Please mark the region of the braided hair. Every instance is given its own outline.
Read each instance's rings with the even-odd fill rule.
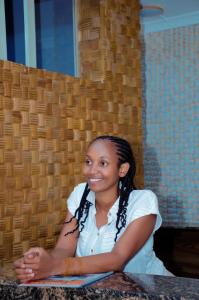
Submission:
[[[135,161],[132,150],[130,144],[126,140],[119,137],[114,136],[104,135],[105,136],[100,136],[94,139],[90,144],[90,145],[99,140],[105,140],[110,142],[114,144],[116,149],[116,153],[118,157],[118,168],[124,163],[129,163],[129,168],[127,173],[124,177],[120,177],[118,184],[118,187],[120,192],[119,205],[117,215],[116,226],[117,232],[114,241],[116,242],[118,235],[122,228],[126,227],[126,220],[127,214],[126,214],[129,196],[132,190],[136,189],[133,180],[135,175],[136,169]],[[84,224],[88,216],[90,206],[92,205],[86,198],[90,191],[87,183],[86,185],[79,206],[76,210],[74,216],[69,220],[64,223],[70,223],[75,217],[77,221],[76,227],[73,230],[66,233],[65,236],[74,232],[80,227],[80,232],[84,229]]]

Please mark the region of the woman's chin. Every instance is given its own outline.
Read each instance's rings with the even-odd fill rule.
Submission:
[[[104,189],[102,187],[100,183],[101,182],[92,182],[88,181],[88,183],[90,190],[92,190],[94,192],[99,192]]]

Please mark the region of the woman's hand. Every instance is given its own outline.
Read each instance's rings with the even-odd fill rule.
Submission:
[[[60,274],[62,267],[61,268],[62,263],[60,259],[57,259],[50,255],[47,251],[42,248],[36,247],[37,248],[32,248],[27,251],[21,259],[17,260],[14,264],[16,271],[16,275],[18,279],[22,282],[27,282],[27,281],[36,279],[45,278],[51,275]]]
[[[29,281],[33,279],[35,274],[34,275],[33,270],[28,268],[24,262],[24,257],[23,257],[19,259],[14,262],[14,264],[17,280],[18,278],[21,282],[25,282]]]

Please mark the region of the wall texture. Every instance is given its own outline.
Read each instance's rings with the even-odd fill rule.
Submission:
[[[144,162],[145,170],[145,183],[146,187],[152,188],[158,195],[161,210],[165,226],[182,227],[199,227],[199,204],[198,200],[199,188],[199,161],[198,157],[199,153],[198,141],[199,133],[199,120],[198,116],[199,108],[199,86],[198,82],[199,74],[199,25],[197,24],[145,34],[144,38],[145,46],[146,84],[146,105],[144,109],[145,113],[145,158]]]
[[[121,136],[128,139],[134,149],[138,167],[136,179],[137,185],[143,186],[141,93],[139,21],[139,4],[137,0],[119,0],[95,1],[84,0],[78,2],[79,27],[79,55],[81,75],[79,79],[59,74],[31,68],[5,61],[0,61],[0,257],[2,264],[18,257],[29,247],[39,245],[49,248],[53,246],[65,215],[66,199],[75,184],[83,180],[81,173],[81,166],[84,159],[84,150],[91,139],[100,134],[112,134]]]

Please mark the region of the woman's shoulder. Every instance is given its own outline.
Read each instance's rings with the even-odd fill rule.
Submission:
[[[82,183],[78,183],[78,184],[74,186],[73,190],[73,194],[75,192],[76,193],[80,193],[84,191],[86,184],[86,182],[80,182]]]
[[[161,222],[161,217],[159,212],[158,201],[156,195],[153,191],[146,189],[142,189],[144,190],[133,190],[130,195],[129,197],[128,206],[128,214],[130,222],[131,222],[137,218],[142,217],[149,214],[154,214],[158,216],[156,221],[155,230],[160,227],[162,220]]]
[[[86,182],[80,182],[82,183],[78,183],[74,188],[74,189],[79,190],[84,190],[86,185]]]
[[[133,190],[130,194],[131,197],[147,197],[145,196],[150,197],[156,197],[156,195],[152,190],[146,189],[135,189],[137,190]]]
[[[81,197],[82,193],[83,194],[86,184],[87,183],[83,182],[81,183],[80,183],[75,186],[74,187],[69,197],[69,199],[71,198],[75,198],[73,197],[77,198]]]
[[[153,202],[157,203],[157,197],[155,193],[151,190],[147,189],[142,189],[137,190],[134,190],[130,193],[129,198],[130,201],[128,202],[132,203],[143,202],[141,203],[146,202],[148,203]]]
[[[73,215],[75,210],[79,205],[82,197],[82,193],[83,194],[86,184],[87,183],[80,183],[76,185],[73,189],[73,190],[69,196],[69,198],[67,200],[67,204],[69,209],[72,209],[70,210]]]

